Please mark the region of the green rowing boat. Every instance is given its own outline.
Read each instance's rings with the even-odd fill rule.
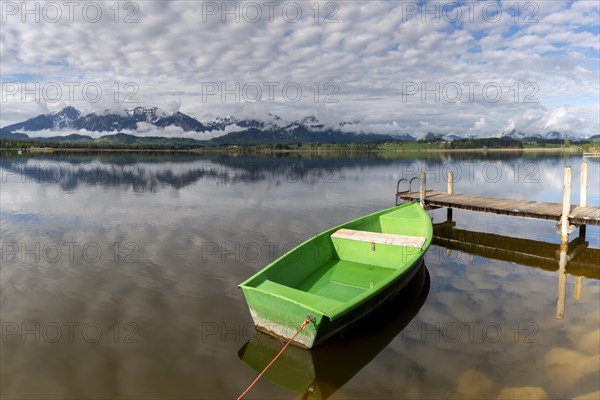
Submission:
[[[294,339],[294,343],[304,347],[311,348],[348,326],[386,301],[401,289],[415,274],[432,239],[432,225],[430,217],[417,203],[408,203],[371,214],[328,230],[306,241],[273,262],[240,285],[257,329],[261,330],[284,339],[291,339],[308,315],[311,321]]]
[[[301,399],[327,399],[333,395],[376,357],[395,338],[399,335],[417,314],[427,299],[430,283],[428,271],[423,265],[407,285],[375,311],[362,318],[349,329],[320,345],[318,349],[306,349],[295,346],[289,347],[265,373],[264,378],[270,382],[299,394]],[[264,368],[281,350],[281,341],[257,330],[238,351],[239,358],[259,374]],[[394,354],[394,362],[398,365],[402,363],[401,354]],[[409,329],[407,336],[415,333]]]

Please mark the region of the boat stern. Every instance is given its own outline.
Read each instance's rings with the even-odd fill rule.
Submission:
[[[250,308],[250,312],[252,316],[256,329],[277,337],[286,341],[292,338],[298,331],[304,321],[303,319],[299,324],[290,321],[286,322],[276,321],[269,317],[265,316]],[[293,344],[310,349],[317,343],[317,332],[314,315],[310,314],[308,316],[311,320],[302,331],[297,334],[293,341]]]
[[[251,287],[242,287],[243,292],[251,315],[254,323],[257,329],[275,336],[286,341],[295,337],[293,343],[302,347],[311,348],[317,344],[319,340],[319,326],[321,326],[324,318],[328,318],[323,313],[299,303],[291,299],[285,298],[274,294],[261,291]],[[298,332],[307,317],[311,319],[302,330]]]

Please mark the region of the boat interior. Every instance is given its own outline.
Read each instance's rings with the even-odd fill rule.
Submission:
[[[382,283],[388,278],[393,278],[409,269],[422,254],[422,250],[431,227],[424,218],[430,218],[417,204],[406,204],[394,210],[371,215],[349,223],[342,228],[328,231],[316,237],[288,253],[276,264],[265,270],[265,276],[254,284],[257,289],[289,298],[295,299],[323,311],[333,310]]]

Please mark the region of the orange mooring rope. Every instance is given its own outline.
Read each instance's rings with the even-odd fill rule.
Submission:
[[[311,316],[307,316],[303,323],[299,329],[288,341],[280,351],[273,359],[263,370],[258,376],[248,387],[236,400],[241,400],[250,390],[258,381],[262,376],[271,366],[284,351],[300,332],[304,330],[306,326],[311,320]]]

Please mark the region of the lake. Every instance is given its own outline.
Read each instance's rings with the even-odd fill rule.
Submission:
[[[455,192],[512,198],[561,202],[564,166],[573,166],[573,204],[579,203],[580,155],[493,153],[424,153],[394,157],[369,155],[348,157],[287,155],[275,157],[140,153],[2,154],[0,212],[2,246],[1,289],[2,352],[0,358],[2,398],[96,398],[237,398],[283,344],[256,332],[238,284],[292,247],[330,227],[393,205],[397,179],[428,173],[428,188],[445,190],[447,171],[455,172]],[[425,257],[426,269],[385,308],[323,347],[308,351],[291,347],[249,393],[248,398],[298,398],[303,395],[337,398],[491,398],[546,394],[550,398],[570,398],[600,391],[600,261],[586,249],[567,263],[564,317],[557,318],[559,236],[554,222],[453,210],[454,227],[441,229]],[[600,161],[589,158],[588,205],[600,205]],[[600,248],[600,228],[588,226],[585,239],[591,248]],[[445,223],[446,210],[431,210],[434,224]],[[495,246],[521,249],[519,254],[486,250]],[[463,238],[472,238],[482,246],[462,246]],[[443,240],[458,231],[460,240]]]

